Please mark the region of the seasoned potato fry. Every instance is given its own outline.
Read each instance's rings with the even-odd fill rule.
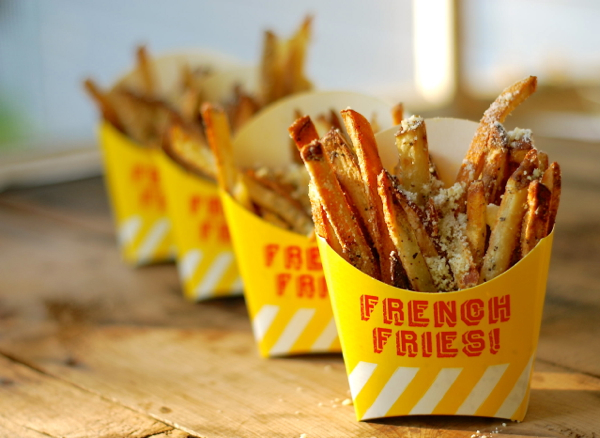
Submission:
[[[520,250],[520,259],[528,254],[537,244],[540,240],[548,234],[548,216],[550,211],[551,191],[536,179],[529,184],[527,198],[527,211],[523,220],[521,235]]]
[[[431,177],[429,156],[425,124],[422,118],[418,116],[413,116],[408,119],[402,121],[400,129],[396,134],[396,145],[399,155],[398,165],[396,167],[396,176],[399,178],[401,186],[408,191],[417,194],[417,201],[419,205],[424,205],[426,196],[424,192],[424,186],[429,186]]]
[[[229,124],[225,113],[220,107],[207,103],[203,103],[201,111],[205,125],[208,142],[213,152],[215,159],[217,172],[216,173],[219,185],[241,204],[251,211],[254,211],[248,190],[244,183],[244,181],[233,160],[233,149],[231,140]]]
[[[548,156],[545,152],[541,151],[538,150],[538,167],[540,175],[544,175],[543,174],[548,168],[549,164],[549,160]]]
[[[525,203],[527,199],[527,190],[531,176],[537,165],[537,153],[533,148],[527,155],[519,167],[509,179],[499,208],[497,221],[490,236],[489,246],[484,258],[481,271],[481,281],[489,281],[507,270],[510,266],[512,255],[518,243],[521,229],[521,223],[525,214]]]
[[[316,234],[322,237],[339,255],[343,255],[343,248],[328,218],[313,182],[309,182],[309,194]]]
[[[92,79],[89,78],[84,81],[84,87],[90,96],[97,104],[104,119],[110,123],[117,129],[122,132],[124,132],[124,128],[119,117],[118,113],[110,99],[108,94],[103,92]]]
[[[341,111],[343,120],[354,147],[362,177],[367,189],[367,194],[369,198],[369,202],[374,208],[376,219],[377,235],[373,237],[379,259],[383,281],[389,284],[391,280],[390,275],[391,271],[389,255],[394,251],[395,246],[386,230],[386,222],[383,209],[382,201],[377,191],[377,179],[379,174],[383,169],[373,131],[369,123],[362,115],[351,109]]]
[[[146,47],[142,45],[137,48],[136,54],[138,66],[138,70],[141,76],[142,81],[142,85],[144,93],[149,96],[155,96],[156,92],[156,83],[155,76]]]
[[[506,178],[509,151],[508,148],[508,140],[506,132],[501,124],[497,122],[490,126],[490,133],[488,137],[488,151],[485,158],[485,163],[482,172],[481,179],[483,183],[486,203],[499,205],[501,198],[508,176]]]
[[[470,250],[475,264],[478,270],[480,268],[485,251],[485,247],[487,231],[486,224],[486,209],[485,190],[483,181],[478,180],[472,183],[468,189],[467,202],[467,220],[466,235]]]
[[[550,209],[548,216],[548,223],[547,232],[551,233],[554,227],[560,201],[561,191],[561,172],[559,164],[557,162],[553,162],[545,172],[542,178],[542,183],[551,190],[551,197],[549,209]]]
[[[314,186],[342,248],[342,256],[351,264],[374,278],[380,278],[380,271],[370,248],[350,206],[337,180],[321,144],[318,139],[302,147],[301,154],[307,169],[311,176]]]
[[[396,248],[396,252],[400,259],[408,277],[410,284],[413,290],[425,292],[433,292],[437,290],[435,286],[430,272],[405,211],[398,202],[394,194],[395,189],[392,184],[391,179],[385,170],[382,170],[378,177],[378,191],[381,196],[385,220],[389,231],[389,235]]]
[[[483,168],[485,155],[488,153],[488,137],[490,133],[490,127],[495,122],[504,122],[505,118],[521,103],[529,97],[536,90],[537,84],[537,79],[534,75],[520,81],[505,89],[500,95],[485,112],[467,153],[464,161],[461,166],[456,181],[468,184],[479,177]]]
[[[315,126],[309,116],[305,115],[297,119],[288,129],[290,136],[296,144],[298,150],[302,149],[303,146],[310,143],[315,140],[319,140],[319,136]]]

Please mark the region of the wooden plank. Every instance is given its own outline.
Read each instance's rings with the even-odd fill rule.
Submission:
[[[105,188],[101,178],[96,177],[78,181],[39,187],[11,190],[0,195],[0,204],[8,205],[19,208],[26,209],[34,214],[40,214],[94,231],[114,236],[114,229],[113,222],[109,213],[109,206]]]
[[[48,438],[49,435],[43,434],[33,430],[28,429],[22,426],[12,422],[10,420],[0,416],[0,438],[12,438],[16,437],[23,438]]]
[[[83,437],[144,437],[172,429],[163,423],[86,392],[60,380],[40,373],[0,356],[0,425],[5,431],[9,429],[24,436]]]
[[[600,149],[595,144],[548,142],[543,147],[564,169],[563,203],[559,215],[545,310],[529,414],[523,424],[508,423],[505,428],[498,420],[482,419],[417,417],[356,424],[351,407],[338,405],[332,400],[347,398],[347,385],[340,357],[297,358],[267,361],[257,358],[243,304],[240,300],[222,300],[196,305],[182,301],[173,265],[163,265],[134,270],[120,263],[105,202],[92,200],[104,193],[99,180],[0,194],[0,349],[71,382],[168,423],[185,425],[185,431],[203,436],[247,436],[284,435],[333,436],[470,436],[474,431],[547,436],[592,436],[600,427],[600,406],[596,376],[600,376],[600,351],[595,347],[600,331],[600,274],[597,269],[600,256],[600,174],[596,170]],[[122,324],[144,326],[133,329]]]
[[[359,423],[355,421],[352,407],[340,403],[349,396],[343,361],[336,355],[265,360],[258,357],[250,333],[225,330],[197,329],[180,330],[164,328],[105,327],[86,332],[86,342],[73,342],[60,356],[52,339],[39,338],[31,342],[0,346],[4,351],[19,352],[20,357],[52,374],[170,424],[175,424],[184,431],[209,437],[298,436],[303,433],[318,437],[349,436],[420,436],[420,429],[452,436],[469,436],[479,430],[482,434],[494,432],[542,436],[592,436],[591,432],[598,429],[600,379],[537,362],[529,412],[524,423],[504,422],[500,420],[462,417],[421,417],[399,418]],[[68,366],[68,358],[76,358],[75,366]]]
[[[12,329],[5,335],[18,336],[17,324],[25,330],[30,330],[33,321],[54,326],[59,325],[64,332],[69,324],[82,324],[89,325],[115,323],[162,325],[182,327],[203,325],[221,327],[225,321],[237,328],[249,329],[245,307],[241,299],[217,300],[204,305],[212,310],[201,317],[197,306],[182,299],[182,294],[175,266],[166,264],[134,269],[123,264],[112,237],[49,218],[0,205],[0,240],[2,247],[0,254],[0,329],[5,325]]]

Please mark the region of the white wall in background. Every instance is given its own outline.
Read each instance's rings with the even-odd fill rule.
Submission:
[[[59,148],[63,143],[92,140],[97,114],[80,87],[82,79],[90,74],[105,86],[131,64],[135,45],[145,42],[154,53],[176,48],[203,46],[226,52],[248,62],[257,62],[260,53],[263,29],[269,28],[288,36],[306,13],[314,13],[314,39],[308,59],[310,77],[322,88],[342,88],[401,98],[400,91],[413,82],[411,0],[306,0],[299,2],[270,0],[0,0],[0,106],[10,102],[11,110],[24,116],[28,127],[26,135],[32,142]],[[542,82],[554,81],[563,77],[580,81],[598,80],[600,69],[600,33],[597,28],[600,21],[600,1],[587,0],[463,0],[467,80],[474,91],[492,96],[512,80],[530,74],[537,74]]]
[[[578,83],[600,83],[600,0],[466,0],[464,6],[466,71],[467,81],[474,92],[486,95],[493,95],[513,79],[537,74],[543,83],[559,83],[565,81],[574,81]]]
[[[53,0],[0,0],[0,96],[8,96],[17,101],[17,108],[26,115],[32,127],[31,136],[50,144],[63,139],[67,141],[92,138],[97,113],[81,90],[81,80],[89,74],[105,86],[131,64],[135,45],[144,42],[154,53],[176,48],[207,47],[234,55],[247,62],[257,62],[260,56],[263,29],[270,28],[282,35],[290,35],[308,12],[314,14],[314,39],[308,57],[309,74],[320,88],[351,89],[364,92],[381,93],[412,81],[411,9],[409,1],[382,0],[374,2],[355,0],[285,2],[277,0],[199,0],[105,0],[101,1]]]

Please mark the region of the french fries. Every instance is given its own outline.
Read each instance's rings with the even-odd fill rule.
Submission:
[[[341,115],[353,145],[362,178],[366,183],[366,190],[367,198],[374,211],[374,218],[373,225],[374,233],[371,237],[377,251],[382,275],[382,281],[388,283],[392,280],[390,276],[392,271],[389,256],[396,248],[389,235],[386,231],[386,219],[382,200],[378,193],[378,176],[383,169],[373,131],[369,123],[365,117],[350,109],[341,110]]]
[[[509,179],[498,212],[498,216],[493,230],[490,235],[489,246],[484,258],[481,271],[481,281],[490,280],[507,270],[510,266],[512,255],[519,241],[519,233],[525,212],[524,206],[527,199],[528,186],[530,181],[527,175],[532,175],[537,163],[537,152],[533,148],[526,156],[520,166]]]
[[[429,156],[425,123],[419,116],[404,120],[396,136],[398,159],[394,178],[382,165],[372,128],[363,116],[350,109],[340,111],[352,144],[347,143],[341,133],[334,129],[319,140],[315,139],[316,131],[307,116],[297,120],[290,128],[310,176],[312,210],[316,233],[325,239],[335,251],[363,272],[394,286],[423,292],[450,291],[469,288],[497,277],[526,255],[553,230],[561,191],[560,168],[557,163],[548,164],[548,156],[534,147],[530,130],[517,129],[507,133],[501,123],[513,109],[535,91],[536,77],[530,77],[506,89],[484,114],[453,186],[447,187],[437,178],[434,164]]]
[[[342,256],[351,264],[374,278],[380,278],[379,267],[363,233],[357,222],[356,217],[346,198],[332,169],[323,147],[318,139],[308,144],[303,146],[301,150],[301,155],[311,178],[318,196],[311,198],[311,202],[315,198],[319,201],[318,205],[313,204],[313,209],[323,208],[342,248]],[[320,220],[319,216],[313,215],[313,220]]]
[[[181,68],[179,90],[173,95],[168,95],[160,87],[154,64],[145,46],[139,46],[136,51],[136,70],[131,77],[119,83],[109,91],[104,91],[88,78],[84,83],[85,90],[97,104],[103,119],[139,144],[150,147],[162,147],[166,154],[185,169],[209,180],[214,180],[216,173],[211,148],[207,143],[200,111],[204,99],[202,91],[203,82],[211,73],[208,68],[200,66],[193,69],[185,63]],[[310,38],[312,18],[308,16],[290,40],[281,40],[272,32],[266,31],[261,69],[262,73],[261,82],[255,96],[237,84],[232,89],[230,98],[217,104],[222,105],[231,123],[231,128],[235,132],[263,107],[285,96],[310,89],[312,85],[305,75],[306,54]],[[241,187],[241,178],[236,184]],[[306,199],[305,207],[309,205]]]
[[[423,205],[427,194],[423,190],[430,185],[430,165],[425,124],[421,117],[412,117],[402,121],[401,127],[396,136],[396,144],[399,155],[399,160],[395,170],[396,175],[399,179],[402,186],[406,191],[417,194],[417,203]]]

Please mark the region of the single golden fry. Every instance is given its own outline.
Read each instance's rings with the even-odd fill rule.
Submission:
[[[543,175],[548,168],[549,164],[549,158],[547,154],[545,152],[538,150],[537,155],[538,153],[538,167],[540,176]]]
[[[402,121],[404,118],[404,108],[403,103],[399,103],[392,107],[391,113],[392,112],[393,125],[399,125]]]
[[[460,168],[456,181],[468,184],[479,177],[483,168],[485,156],[488,150],[488,137],[490,133],[490,128],[493,123],[498,122],[502,123],[506,118],[516,107],[530,96],[536,90],[537,84],[537,79],[534,75],[520,81],[505,89],[485,112],[481,120],[465,158]]]
[[[84,87],[90,96],[96,103],[102,115],[103,119],[110,123],[118,130],[125,133],[125,131],[117,111],[110,99],[108,94],[103,92],[92,79],[89,78],[84,81]]]
[[[304,91],[308,91],[312,88],[312,84],[306,77],[304,73],[304,69],[307,47],[311,36],[312,16],[307,16],[296,33],[287,43],[284,51],[285,55],[283,75],[283,95],[285,96]]]
[[[373,207],[375,212],[377,232],[372,238],[378,254],[383,281],[390,285],[391,280],[390,275],[391,271],[389,254],[396,248],[386,229],[386,221],[383,209],[382,200],[378,194],[377,189],[378,185],[377,180],[379,174],[383,169],[373,131],[369,123],[362,115],[351,109],[345,109],[341,113],[346,129],[352,141],[363,181],[367,189],[367,195],[370,203]]]
[[[336,253],[343,256],[343,248],[328,218],[317,191],[312,180],[309,183],[309,195],[315,228],[316,234],[323,238]]]
[[[548,234],[548,218],[550,210],[551,194],[550,190],[537,180],[534,180],[529,184],[527,198],[527,211],[523,220],[521,235],[520,250],[520,256],[521,258],[528,254],[537,244],[543,238]]]
[[[490,126],[490,133],[488,137],[488,151],[485,157],[485,163],[482,172],[481,179],[483,182],[486,203],[499,205],[501,198],[503,192],[509,175],[505,176],[507,172],[508,157],[509,153],[508,144],[508,140],[506,132],[501,124],[497,122]]]
[[[467,201],[467,218],[466,235],[470,250],[473,257],[473,261],[479,271],[485,251],[485,246],[487,233],[486,218],[486,209],[485,190],[483,181],[479,180],[472,182],[468,190]]]
[[[561,190],[561,172],[559,164],[557,162],[553,162],[545,172],[542,178],[542,183],[551,190],[551,199],[549,209],[547,233],[551,233],[554,227],[560,202]]]
[[[512,257],[519,240],[522,220],[525,213],[525,204],[527,197],[527,189],[529,185],[531,176],[536,168],[537,164],[537,152],[533,148],[527,155],[519,167],[508,180],[498,213],[498,218],[490,236],[488,248],[483,260],[481,272],[481,281],[488,281],[505,272],[510,266]]]
[[[396,167],[396,174],[400,181],[401,186],[406,190],[418,194],[417,201],[420,205],[424,205],[425,199],[424,186],[429,185],[431,180],[430,165],[426,129],[424,121],[420,116],[413,116],[408,119],[402,121],[400,129],[396,134],[395,141],[399,156],[398,164]]]
[[[405,211],[399,203],[394,193],[395,189],[392,184],[391,179],[385,170],[382,170],[378,177],[378,192],[381,197],[385,220],[390,238],[393,242],[397,253],[407,274],[412,289],[416,291],[427,292],[432,292],[436,291],[436,287],[424,257],[418,244],[409,220]],[[388,260],[394,250],[387,254]],[[387,263],[392,266],[391,262]]]
[[[315,140],[319,140],[319,136],[315,126],[309,116],[306,115],[296,119],[294,123],[287,129],[296,146],[299,151],[302,147],[310,143]]]
[[[261,104],[264,106],[269,104],[281,97],[283,94],[283,88],[282,67],[278,61],[280,57],[281,45],[276,35],[270,31],[265,30],[261,64],[261,78],[260,83],[261,93]]]
[[[205,124],[205,128],[207,139],[215,158],[216,166],[216,175],[219,186],[225,190],[243,206],[250,211],[254,211],[253,206],[248,191],[240,174],[234,162],[233,149],[229,124],[225,112],[219,107],[208,103],[204,103],[201,108],[202,116]]]
[[[144,93],[148,96],[155,96],[157,91],[156,86],[155,76],[147,50],[144,45],[140,45],[137,49],[136,54],[139,74],[141,75],[142,89]]]
[[[316,140],[302,148],[301,154],[307,169],[310,175],[321,203],[326,212],[330,223],[342,247],[342,256],[350,263],[363,272],[377,279],[380,279],[380,271],[372,252],[349,204],[346,199],[320,141]]]

